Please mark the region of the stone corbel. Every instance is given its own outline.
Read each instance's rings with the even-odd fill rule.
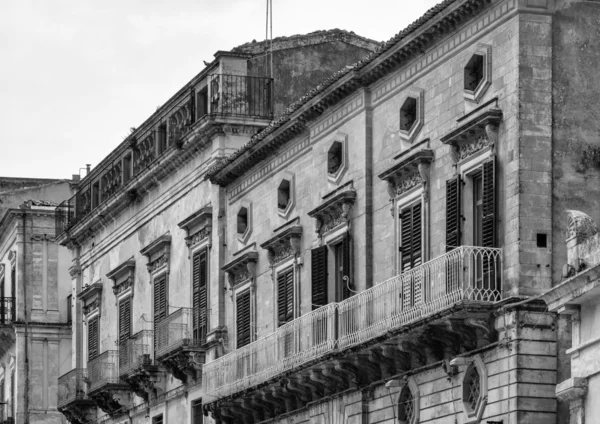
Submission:
[[[326,232],[340,225],[350,225],[351,216],[351,212],[357,196],[356,192],[351,184],[345,185],[330,193],[324,196],[325,201],[319,206],[308,213],[309,216],[315,219],[315,231],[320,238]]]
[[[249,251],[230,262],[221,268],[223,271],[227,273],[227,280],[231,293],[231,297],[233,297],[233,291],[236,285],[240,284],[240,283],[249,279],[253,282],[255,280],[256,270],[256,263],[258,260],[258,252],[253,251]]]
[[[108,278],[113,281],[113,287],[112,289],[115,296],[118,296],[126,291],[130,289],[133,295],[134,285],[135,262],[133,258],[131,258],[123,263],[107,274]]]
[[[88,315],[92,312],[96,310],[101,310],[100,306],[101,302],[102,284],[100,281],[95,283],[84,287],[82,291],[76,296],[83,304],[83,311],[84,315]]]
[[[161,236],[140,251],[148,260],[147,266],[149,274],[165,266],[168,273],[169,269],[170,257],[171,235],[166,234]]]
[[[187,235],[185,239],[186,245],[190,248],[195,245],[204,241],[204,240],[208,240],[208,246],[212,246],[212,206],[209,204],[196,212],[184,220],[178,223],[179,228],[185,229]]]
[[[434,158],[434,152],[426,146],[419,150],[411,151],[404,153],[397,157],[400,161],[379,175],[379,178],[386,181],[388,186],[388,193],[392,200],[420,185],[423,187],[424,201],[428,201],[427,189],[430,178],[430,165]]]
[[[270,265],[274,266],[278,263],[290,257],[296,257],[300,254],[301,248],[301,243],[302,227],[298,225],[295,225],[287,228],[261,245],[261,247],[267,250],[267,255]]]

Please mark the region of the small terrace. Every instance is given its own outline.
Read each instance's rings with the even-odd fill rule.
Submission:
[[[158,362],[167,368],[172,375],[183,382],[187,382],[189,378],[194,379],[199,378],[205,359],[205,347],[206,335],[200,323],[200,317],[190,308],[179,308],[155,325],[155,356]]]
[[[147,401],[150,394],[156,395],[160,392],[164,391],[164,378],[161,378],[161,373],[157,363],[153,360],[151,352],[153,341],[153,331],[147,330],[142,330],[132,336],[127,340],[119,345],[119,375],[121,380],[125,382],[131,387],[135,394]]]
[[[249,422],[261,421],[298,408],[309,402],[342,390],[367,384],[411,369],[452,357],[464,350],[472,350],[489,341],[493,330],[490,320],[492,305],[502,299],[502,249],[462,246],[339,303],[330,303],[279,328],[273,333],[204,365],[203,380],[205,407],[214,417]]]
[[[230,128],[255,127],[251,133],[267,126],[272,118],[272,78],[220,74],[207,76],[206,85],[197,92],[193,90],[170,109],[167,115],[134,133],[92,172],[82,180],[75,195],[61,203],[56,210],[56,233],[59,237],[97,210],[118,199],[123,203],[134,200],[148,188],[156,178],[162,178],[170,172],[179,168],[184,160],[188,160],[192,156],[178,153],[196,142],[204,143],[215,134],[224,131],[224,127]],[[160,161],[163,165],[158,171],[154,165]]]
[[[93,400],[96,405],[108,414],[112,415],[123,409],[127,408],[130,403],[129,387],[125,383],[121,382],[119,372],[119,351],[114,350],[104,352],[94,359],[88,362],[87,371],[88,396]]]
[[[58,392],[57,409],[66,416],[71,423],[82,424],[90,423],[95,416],[96,405],[87,395],[86,385],[87,369],[78,368],[70,371],[62,376],[58,380]]]

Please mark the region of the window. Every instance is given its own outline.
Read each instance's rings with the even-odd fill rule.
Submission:
[[[119,354],[119,362],[121,366],[125,366],[128,362],[128,350],[126,344],[131,335],[131,297],[122,298],[118,303],[118,332]]]
[[[329,303],[328,300],[328,283],[327,285],[328,277],[327,266],[328,250],[327,246],[322,246],[311,250],[311,273],[312,295],[312,310],[317,309]]]
[[[328,174],[335,174],[339,170],[342,165],[343,156],[342,153],[343,148],[341,141],[335,141],[331,146],[328,152]]]
[[[287,208],[290,201],[290,182],[284,178],[281,182],[278,188],[277,195],[278,193],[278,210],[284,210]]]
[[[168,146],[167,129],[167,124],[163,123],[159,125],[158,130],[157,146],[158,150],[158,155],[159,155],[166,151],[166,150]]]
[[[208,87],[206,86],[197,93],[196,103],[197,107],[196,111],[197,113],[196,117],[198,119],[208,114]]]
[[[339,184],[348,167],[348,135],[339,132],[333,135],[333,139],[326,153],[327,155],[327,173],[329,182],[335,184]]]
[[[193,253],[193,328],[193,336],[194,340],[204,343],[207,332],[207,311],[208,307],[207,296],[208,266],[207,267],[208,257],[208,248],[206,247]]]
[[[399,132],[400,138],[409,143],[413,143],[417,135],[420,131],[424,122],[424,90],[414,87],[412,87],[407,90],[406,96],[402,102],[399,113]]]
[[[152,419],[152,424],[163,424],[163,416],[161,413],[160,415],[154,416]]]
[[[95,359],[99,354],[99,317],[97,316],[88,321],[88,361]]]
[[[352,252],[352,245],[350,236],[346,233],[338,240],[331,242],[331,244],[316,248],[311,250],[311,262],[312,308],[313,310],[332,302],[338,302],[351,297],[354,291],[353,281],[351,256]]]
[[[402,389],[398,404],[398,418],[400,423],[404,423],[409,424],[414,422],[417,413],[419,412],[415,410],[414,398],[409,387],[407,385]]]
[[[238,349],[250,343],[252,338],[251,335],[251,294],[249,289],[241,293],[236,296],[236,348]]]
[[[464,95],[465,99],[478,103],[486,92],[491,83],[491,46],[483,44],[479,44],[475,52],[469,57],[463,71],[464,85]]]
[[[473,358],[473,362],[466,369],[462,376],[461,389],[461,395],[463,406],[463,413],[464,417],[462,421],[466,424],[472,424],[480,422],[487,403],[488,390],[487,385],[487,370],[481,355],[477,355]]]
[[[100,200],[100,185],[99,180],[92,185],[92,208],[95,208],[99,206]]]
[[[132,175],[132,156],[131,152],[129,153],[123,157],[123,165],[122,163],[123,171],[123,184],[125,184],[131,179]]]
[[[162,274],[154,279],[154,323],[155,325],[162,320],[167,317],[168,313],[168,299],[167,281],[166,274]]]
[[[402,273],[422,264],[422,206],[420,200],[418,203],[405,207],[399,212],[400,228],[400,243],[399,250],[401,254],[401,259],[400,266]]]
[[[197,399],[199,400],[194,400],[192,403],[192,423],[190,424],[202,424],[204,423],[204,419],[202,407],[202,399]]]
[[[72,321],[72,309],[73,305],[72,300],[72,295],[68,295],[67,298],[67,323],[71,323]]]
[[[278,301],[277,311],[278,327],[294,319],[294,267],[289,267],[277,273],[277,303]]]
[[[475,91],[478,86],[483,80],[484,64],[484,57],[479,54],[474,54],[471,58],[467,64],[464,69],[464,89],[466,90]]]
[[[417,117],[417,100],[412,97],[408,97],[404,102],[400,110],[400,129],[409,132],[412,128],[416,121]]]

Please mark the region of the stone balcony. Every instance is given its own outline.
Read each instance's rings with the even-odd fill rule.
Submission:
[[[476,349],[489,343],[494,337],[491,316],[494,304],[502,299],[502,249],[462,246],[339,303],[331,303],[278,328],[276,332],[204,365],[203,380],[205,411],[217,419],[249,423],[261,421],[300,408],[313,401],[348,389],[360,387],[395,376],[409,370],[454,357],[460,353]]]
[[[89,398],[93,400],[96,405],[106,413],[110,415],[115,415],[131,406],[131,396],[128,385],[120,380],[119,369],[119,351],[114,350],[104,352],[94,359],[89,361],[87,367],[87,379],[88,389],[87,391]]]
[[[205,339],[199,330],[195,328],[194,323],[195,316],[191,308],[180,308],[172,313],[155,325],[155,358],[162,365],[176,378],[185,383],[190,379],[197,380],[202,376],[202,367],[205,361]]]
[[[132,336],[127,340],[119,345],[119,376],[122,381],[127,383],[136,395],[148,401],[151,395],[157,396],[165,391],[165,372],[153,358],[152,352],[152,348],[154,337],[153,331],[147,330],[142,330]]]
[[[87,395],[86,383],[87,369],[78,368],[72,370],[58,378],[58,392],[57,409],[73,424],[89,424],[95,419],[96,405]]]

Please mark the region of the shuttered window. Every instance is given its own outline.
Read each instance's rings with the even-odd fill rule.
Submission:
[[[496,200],[495,187],[496,183],[495,178],[495,159],[494,157],[482,164],[482,184],[483,188],[482,203],[482,227],[481,231],[482,237],[482,247],[495,247],[496,229],[495,220]]]
[[[237,343],[236,346],[238,349],[250,343],[251,341],[251,300],[250,291],[248,290],[236,296],[236,339]]]
[[[446,181],[446,251],[449,251],[460,245],[461,241],[460,227],[461,223],[461,209],[460,205],[461,199],[461,180],[459,176]]]
[[[13,265],[11,268],[11,292],[10,296],[15,299],[15,303],[16,301],[16,267]]]
[[[167,316],[167,281],[166,276],[164,274],[154,280],[154,323],[155,325]]]
[[[193,258],[193,309],[194,319],[193,336],[195,340],[203,342],[205,340],[207,331],[207,311],[208,307],[207,300],[207,292],[208,270],[207,264],[208,254],[208,247],[194,253]]]
[[[131,333],[131,298],[127,297],[119,302],[119,343],[120,345],[124,342],[130,337]]]
[[[352,296],[351,290],[354,286],[353,284],[352,255],[352,248],[350,235],[346,234],[343,238],[341,242],[341,275],[342,291],[341,289],[342,297],[342,301]]]
[[[192,407],[192,424],[202,424],[204,423],[202,407],[202,402],[201,400],[197,400],[193,402]]]
[[[400,248],[401,256],[401,267],[402,273],[422,264],[422,206],[420,202],[409,207],[404,208],[400,213],[401,229],[401,244]]]
[[[294,288],[294,275],[293,266],[277,273],[277,278],[278,320],[278,327],[294,319],[294,312],[293,308],[294,300],[293,292]]]
[[[314,310],[328,303],[328,294],[327,285],[328,281],[327,262],[328,250],[327,246],[323,246],[311,250],[311,273],[312,295],[312,309]]]
[[[99,317],[96,316],[92,319],[88,321],[88,362],[94,359],[98,356],[99,352]]]

